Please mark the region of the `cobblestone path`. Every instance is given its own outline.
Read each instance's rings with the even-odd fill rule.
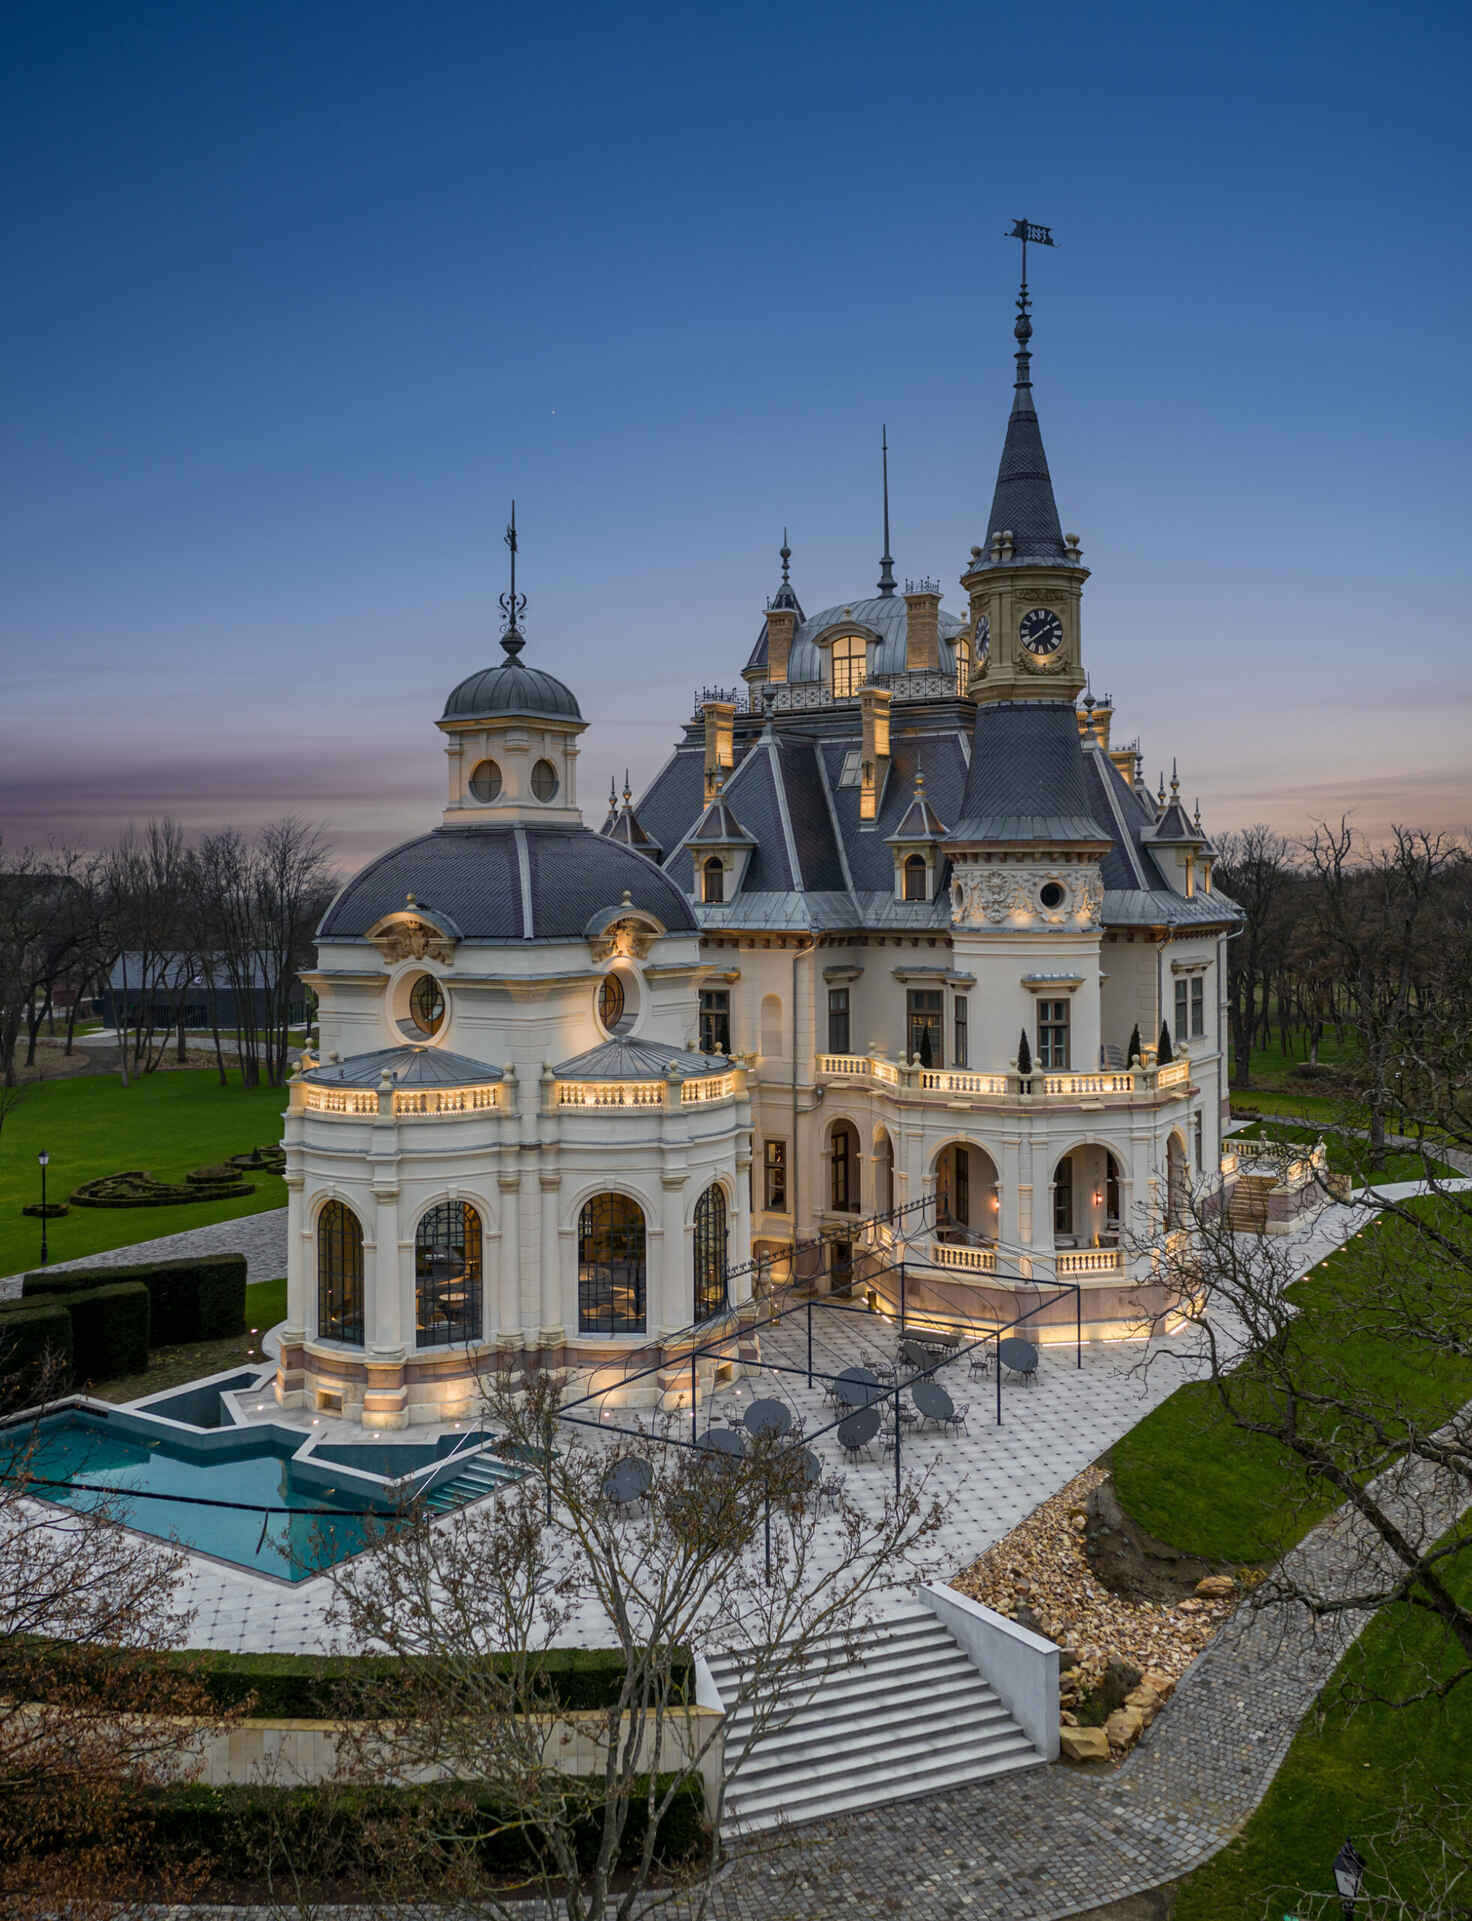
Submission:
[[[287,1210],[283,1208],[185,1230],[52,1265],[57,1268],[128,1265],[156,1258],[171,1258],[224,1251],[245,1253],[247,1260],[247,1283],[277,1279],[287,1272]],[[20,1294],[23,1272],[0,1279],[0,1298],[12,1298]]]

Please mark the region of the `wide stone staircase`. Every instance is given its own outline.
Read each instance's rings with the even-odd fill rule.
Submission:
[[[817,1643],[804,1667],[777,1684],[778,1709],[743,1761],[738,1758],[753,1725],[754,1703],[729,1711],[726,1730],[727,1782],[723,1833],[734,1836],[921,1795],[1043,1762],[1043,1758],[935,1615],[921,1609],[866,1629],[851,1661],[839,1635]],[[707,1662],[725,1701],[740,1683],[740,1657],[712,1653]]]
[[[1227,1215],[1228,1225],[1235,1231],[1262,1234],[1267,1226],[1269,1211],[1269,1196],[1278,1179],[1276,1172],[1265,1174],[1239,1174],[1230,1193]]]

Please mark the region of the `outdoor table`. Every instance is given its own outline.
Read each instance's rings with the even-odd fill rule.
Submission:
[[[856,1453],[867,1446],[879,1432],[880,1416],[877,1408],[865,1405],[844,1419],[838,1426],[837,1435],[840,1444],[846,1453]]]
[[[786,1404],[774,1398],[765,1398],[754,1401],[744,1412],[743,1425],[752,1436],[770,1436],[776,1439],[787,1433],[791,1425],[791,1413]]]
[[[838,1375],[835,1384],[836,1398],[845,1405],[862,1408],[880,1396],[883,1390],[876,1376],[866,1367],[850,1367]]]
[[[1032,1342],[1018,1337],[1013,1337],[1001,1341],[997,1349],[1000,1365],[1030,1380],[1036,1375],[1038,1365],[1038,1350]]]
[[[639,1500],[647,1493],[653,1478],[651,1465],[645,1460],[634,1457],[625,1457],[615,1462],[606,1473],[603,1480],[603,1491],[606,1499],[618,1506],[627,1506]]]
[[[707,1453],[740,1458],[744,1456],[746,1449],[746,1438],[739,1430],[728,1427],[713,1427],[706,1430],[699,1440],[700,1449]]]
[[[954,1403],[945,1389],[932,1379],[920,1379],[913,1384],[910,1391],[916,1408],[924,1418],[944,1424],[950,1421],[955,1412]]]
[[[822,1463],[813,1448],[804,1448],[802,1456],[803,1472],[809,1488],[815,1488],[821,1483],[823,1472]]]

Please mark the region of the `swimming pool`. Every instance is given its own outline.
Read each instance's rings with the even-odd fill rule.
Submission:
[[[120,1521],[137,1530],[274,1578],[300,1582],[361,1551],[414,1494],[426,1492],[430,1511],[441,1513],[497,1490],[521,1473],[468,1448],[451,1463],[439,1448],[431,1456],[440,1466],[423,1474],[425,1447],[382,1444],[372,1447],[373,1469],[343,1460],[351,1446],[329,1448],[317,1459],[312,1435],[271,1424],[194,1430],[143,1413],[78,1404],[44,1417],[35,1427],[0,1435],[0,1475],[12,1474],[35,1437],[25,1468],[34,1498],[85,1511],[109,1502]]]

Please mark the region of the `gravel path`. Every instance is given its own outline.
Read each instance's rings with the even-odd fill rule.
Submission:
[[[171,1258],[203,1253],[242,1252],[247,1257],[247,1284],[279,1278],[287,1272],[287,1209],[279,1209],[182,1231],[52,1265],[57,1268],[126,1266],[156,1258]],[[13,1298],[21,1293],[22,1273],[0,1279],[0,1298]]]

